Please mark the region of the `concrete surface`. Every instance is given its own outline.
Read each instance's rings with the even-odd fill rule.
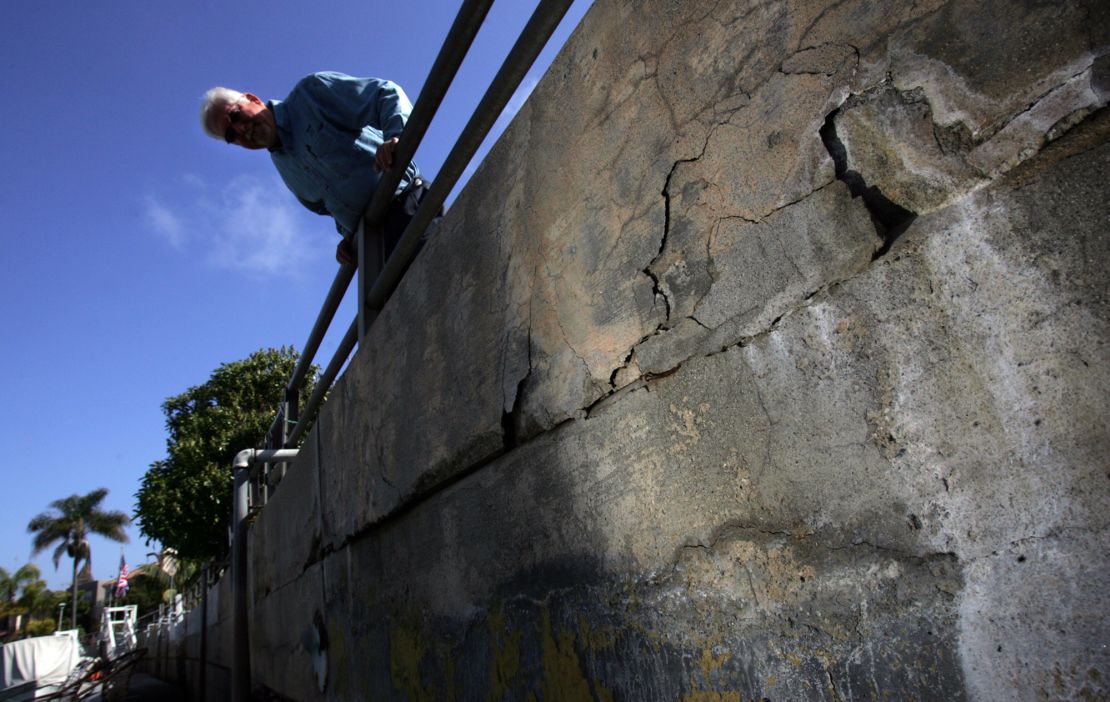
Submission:
[[[739,1],[598,0],[425,247],[328,400],[299,460],[251,529],[252,647],[256,688],[293,699],[745,700],[754,699],[1106,699],[1108,653],[1110,389],[1107,264],[1110,259],[1110,5],[1097,0]]]

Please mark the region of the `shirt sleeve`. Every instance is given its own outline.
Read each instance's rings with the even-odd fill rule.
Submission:
[[[302,80],[299,86],[319,107],[321,116],[331,122],[337,127],[357,133],[365,126],[371,126],[380,131],[387,140],[400,134],[412,110],[412,105],[401,87],[392,81],[369,77],[359,78],[333,72],[315,73]]]
[[[315,202],[307,200],[294,193],[294,195],[301,205],[310,211],[320,215],[331,215],[323,201],[315,201]]]

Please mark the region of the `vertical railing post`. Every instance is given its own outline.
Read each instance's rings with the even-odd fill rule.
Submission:
[[[366,279],[367,275],[368,254],[367,249],[368,237],[364,220],[358,227],[355,239],[357,263],[357,297],[358,303],[356,328],[357,326],[357,337],[361,343],[366,326],[365,321],[365,295],[369,284]]]
[[[384,237],[382,229],[369,227],[365,220],[359,226],[357,241],[358,255],[358,337],[360,344],[373,321],[370,311],[366,309],[366,298],[384,264]]]
[[[208,595],[210,568],[211,563],[204,565],[200,576],[201,588],[200,599],[201,603],[200,646],[200,668],[198,677],[199,697],[200,702],[205,702],[207,695],[207,666],[208,606]],[[188,634],[188,626],[186,625],[184,634]]]
[[[234,480],[233,528],[231,574],[232,580],[232,619],[233,637],[231,698],[233,702],[247,702],[250,698],[251,685],[247,606],[248,597],[246,536],[247,532],[247,517],[249,509],[250,463],[233,466]]]
[[[282,419],[279,429],[279,439],[278,444],[275,448],[282,449],[286,448],[292,428],[295,423],[296,401],[296,392],[291,395],[287,392],[282,403]],[[278,473],[278,483],[284,480],[287,470],[287,463],[283,462],[279,464]]]

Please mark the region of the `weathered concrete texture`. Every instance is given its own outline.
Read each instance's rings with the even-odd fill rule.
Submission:
[[[692,260],[702,259],[707,273],[702,285],[680,292],[677,285],[668,285],[676,309],[687,308],[673,316],[681,320],[670,329],[649,338],[637,346],[632,359],[640,372],[658,374],[670,370],[692,355],[718,350],[765,330],[776,319],[831,282],[844,279],[867,266],[882,243],[861,200],[852,198],[846,185],[836,181],[798,203],[782,208],[758,223],[731,216],[699,225],[716,229],[708,241],[674,252],[675,267],[687,268]],[[670,283],[672,275],[666,274],[662,277]],[[761,262],[753,269],[752,261]]]
[[[296,698],[477,699],[1013,699],[1106,697],[1110,657],[1107,460],[1110,449],[1110,286],[1110,192],[1110,8],[1094,0],[713,3],[598,0],[409,272],[328,401],[300,460],[252,529],[253,650],[257,683]]]
[[[257,652],[307,646],[284,657],[307,672],[311,611],[325,612],[330,698],[481,699],[605,699],[859,699],[863,698],[984,699],[1105,695],[1107,563],[1106,418],[1110,394],[1106,341],[1110,315],[1103,269],[1110,247],[1105,231],[1110,209],[1102,193],[1110,168],[1110,145],[1079,152],[1090,139],[1079,133],[1020,180],[1001,182],[956,205],[916,220],[886,256],[786,313],[773,329],[623,394],[590,416],[547,433],[327,557],[277,609],[301,623],[269,632]],[[305,681],[284,687],[310,698]],[[1097,120],[1082,129],[1106,134]]]
[[[323,601],[322,584],[322,568],[319,564],[306,570],[303,576],[278,589],[254,599],[250,614],[251,668],[254,685],[281,692],[287,699],[308,700],[323,698],[322,692],[327,689],[329,642],[326,635],[320,636],[324,620],[320,605]]]
[[[260,513],[248,535],[248,550],[252,553],[267,554],[266,558],[256,560],[252,565],[249,580],[250,595],[256,601],[300,578],[307,568],[320,559],[324,525],[330,512],[321,509],[318,461],[320,431],[311,432],[303,444],[293,469],[289,469],[264,510]]]
[[[187,611],[181,623],[170,626],[151,625],[137,633],[139,645],[148,650],[139,667],[159,679],[170,682],[188,694],[191,699],[218,702],[230,699],[230,667],[232,640],[230,578],[225,577],[208,589],[206,619],[199,606]]]

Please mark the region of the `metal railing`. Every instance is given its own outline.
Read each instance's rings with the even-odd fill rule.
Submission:
[[[184,591],[185,608],[201,607],[201,690],[205,687],[207,615],[207,592],[228,572],[232,574],[233,628],[232,700],[248,700],[250,691],[250,669],[246,622],[245,537],[249,513],[262,507],[285,473],[286,464],[277,462],[297,453],[292,449],[303,438],[335,380],[357,343],[367,335],[376,317],[419,250],[420,241],[512,96],[571,6],[574,0],[540,0],[537,6],[448,155],[436,177],[390,255],[385,260],[381,227],[402,177],[413,158],[492,5],[493,0],[464,0],[395,147],[393,168],[383,174],[366,209],[356,236],[357,264],[343,264],[337,272],[291,376],[285,385],[278,412],[268,430],[263,451],[241,451],[235,463],[235,514],[232,527],[234,549],[229,560],[210,562]],[[319,348],[355,275],[359,270],[358,311],[302,410],[298,401]],[[150,633],[181,625],[180,617],[173,621],[162,612],[148,627]],[[281,468],[273,475],[274,464]]]
[[[419,249],[419,241],[442,207],[455,185],[574,0],[541,0],[455,143],[425,197],[388,259],[383,262],[381,227],[403,173],[409,165],[494,0],[465,0],[435,61],[401,135],[394,153],[394,167],[383,175],[366,210],[357,234],[358,265],[344,264],[337,273],[292,374],[284,390],[280,408],[268,432],[265,449],[294,447],[304,436],[339,373],[359,341],[366,336],[378,314]],[[302,410],[298,400],[319,347],[357,270],[362,271],[358,278],[358,316],[351,322]],[[263,505],[286,471],[283,463],[274,479],[270,477],[271,466],[266,464],[252,476],[257,483],[251,494],[257,507]]]

